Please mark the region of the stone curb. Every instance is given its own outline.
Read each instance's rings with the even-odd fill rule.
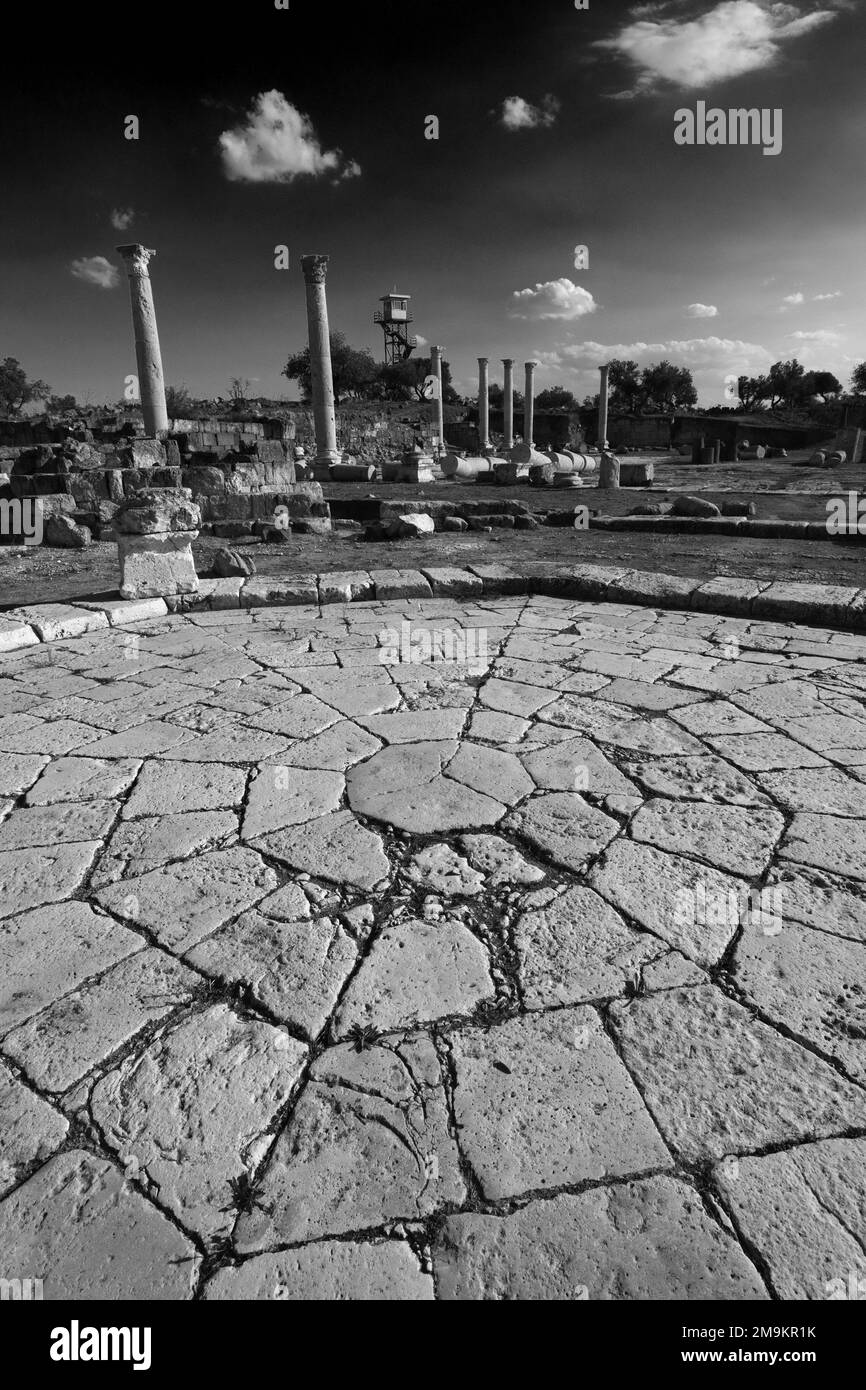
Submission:
[[[438,597],[466,601],[517,595],[559,597],[589,602],[599,601],[684,610],[866,632],[866,589],[792,581],[763,581],[721,576],[706,580],[662,573],[592,565],[558,566],[535,561],[519,569],[491,564],[411,570],[337,571],[318,575],[256,576],[249,579],[202,579],[197,593],[138,600],[113,600],[32,605],[0,613],[0,654],[74,637],[99,630],[149,621],[176,613],[302,606],[323,609],[332,604]]]
[[[789,519],[760,519],[745,517],[725,517],[647,516],[598,516],[589,518],[589,528],[610,531],[631,531],[670,534],[697,534],[730,535],[742,538],[778,538],[834,541],[838,536],[828,531],[826,522]],[[853,539],[862,534],[850,526],[846,534]]]

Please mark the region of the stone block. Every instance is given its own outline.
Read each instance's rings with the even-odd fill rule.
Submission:
[[[119,447],[117,451],[123,467],[139,469],[151,469],[155,467],[164,467],[166,463],[166,447],[160,440],[140,438],[128,441]]]
[[[193,502],[190,491],[184,488],[169,489],[144,489],[127,498],[117,511],[114,520],[116,530],[121,534],[156,536],[168,533],[187,533],[191,540],[201,524],[200,508]]]
[[[372,601],[375,597],[375,587],[369,572],[333,572],[320,574],[318,578],[319,599],[322,604],[341,603],[356,601]]]
[[[407,598],[431,598],[433,593],[430,582],[421,572],[413,570],[393,569],[381,569],[370,571],[375,588],[375,596],[378,601]]]
[[[14,609],[3,615],[7,619],[17,619],[31,626],[42,641],[56,641],[79,636],[109,626],[105,613],[90,611],[82,607],[59,603],[47,603]]]
[[[128,599],[146,598],[197,592],[199,584],[193,560],[191,542],[199,535],[196,530],[142,534],[118,534],[117,538],[120,569],[120,595]]]
[[[289,576],[259,576],[246,580],[240,592],[240,605],[246,608],[268,606],[318,605],[318,590],[316,577]]]
[[[435,596],[453,598],[480,597],[483,590],[482,578],[470,571],[448,566],[425,569],[422,573],[429,582]]]
[[[43,543],[49,546],[64,548],[86,548],[91,542],[91,531],[88,526],[79,524],[71,517],[65,514],[56,514],[46,518],[43,533]]]

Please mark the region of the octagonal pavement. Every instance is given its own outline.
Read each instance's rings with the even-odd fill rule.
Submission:
[[[513,598],[481,602],[409,601],[208,613],[115,627],[0,658],[0,1275],[44,1278],[45,1297],[204,1299],[824,1299],[866,1270],[866,638],[827,630],[573,600]]]

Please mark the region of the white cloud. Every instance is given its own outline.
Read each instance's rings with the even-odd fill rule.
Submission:
[[[77,259],[71,262],[70,271],[74,277],[104,289],[114,289],[119,283],[120,278],[118,269],[102,255]]]
[[[716,317],[718,313],[718,308],[713,305],[707,305],[700,303],[694,303],[686,306],[686,313],[688,317],[695,318],[709,318]]]
[[[574,320],[595,311],[598,307],[591,293],[575,284],[566,276],[558,279],[536,284],[534,288],[527,288],[513,292],[513,298],[518,306],[530,312],[514,312],[513,317],[546,320]]]
[[[224,172],[230,181],[258,183],[289,183],[302,176],[318,177],[330,174],[335,181],[360,175],[360,166],[354,161],[345,161],[341,152],[323,150],[309,117],[302,113],[278,90],[257,94],[243,124],[222,133],[219,137]]]
[[[630,343],[605,344],[591,340],[576,344],[563,345],[553,351],[534,355],[546,358],[546,365],[555,366],[571,363],[596,365],[611,358],[632,359],[643,365],[665,358],[675,362],[684,358],[687,364],[709,365],[727,359],[768,362],[772,360],[770,352],[762,346],[744,341],[709,336],[704,338],[650,342],[638,340]]]
[[[841,297],[842,291],[834,291],[836,292],[823,293],[813,296],[813,302],[823,301],[830,300]]]
[[[633,96],[655,89],[661,82],[683,88],[704,88],[746,73],[771,67],[780,57],[782,43],[818,29],[836,16],[828,9],[803,13],[796,5],[768,0],[723,0],[695,18],[636,17],[622,27],[613,37],[596,41],[594,47],[611,52],[632,64],[637,74],[634,88],[620,96]]]
[[[429,346],[429,341],[421,334],[416,335],[416,340],[417,346],[423,348]]]
[[[551,127],[555,122],[561,104],[555,96],[548,93],[537,107],[519,96],[508,97],[503,101],[500,116],[501,124],[509,131]]]
[[[820,330],[804,331],[800,330],[791,333],[786,336],[796,341],[806,343],[817,343],[831,345],[839,344],[840,336],[837,332],[830,330]]]
[[[784,304],[799,305],[804,303],[805,295],[801,292],[796,292],[784,297],[783,302]]]
[[[131,208],[116,208],[111,211],[110,218],[111,224],[114,229],[118,231],[127,231],[134,219],[134,210]]]

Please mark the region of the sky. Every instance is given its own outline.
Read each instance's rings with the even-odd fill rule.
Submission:
[[[201,397],[226,396],[233,376],[251,380],[253,395],[296,396],[280,369],[307,341],[301,254],[330,254],[327,290],[331,326],[382,360],[382,332],[372,321],[382,295],[395,288],[409,295],[420,347],[442,343],[459,391],[475,392],[478,355],[489,356],[491,381],[501,381],[501,357],[538,361],[537,389],[563,384],[580,398],[598,389],[598,365],[614,356],[688,365],[703,405],[725,404],[725,378],[764,371],[780,357],[834,372],[846,386],[854,364],[866,358],[864,0],[732,0],[628,5],[611,0],[517,0],[356,4],[343,0],[247,0],[244,5],[103,6],[25,14],[0,91],[0,355],[17,357],[30,375],[89,404],[118,400],[135,365],[127,283],[116,245],[137,240],[157,250],[151,268],[166,380]],[[715,110],[758,108],[780,149],[767,155],[762,144],[677,144],[678,113],[699,105]],[[289,250],[289,269],[274,267],[278,245]],[[131,114],[138,119],[138,139],[125,139]],[[577,246],[588,248],[588,266],[575,265]]]

